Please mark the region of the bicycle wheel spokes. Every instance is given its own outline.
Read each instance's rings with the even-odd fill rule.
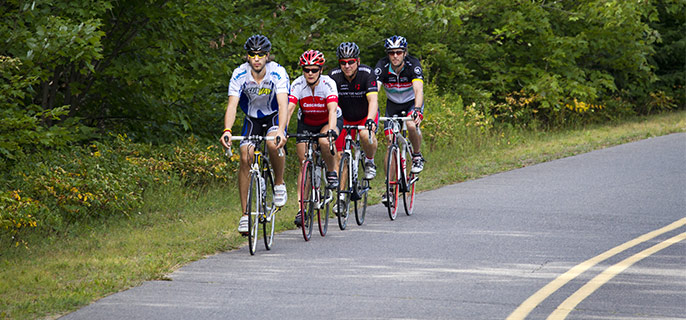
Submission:
[[[263,237],[266,250],[270,250],[273,242],[274,227],[274,222],[276,209],[274,205],[274,182],[271,173],[268,168],[263,174],[266,186],[265,191],[265,199],[263,207],[263,214],[260,221],[263,225]]]
[[[248,196],[247,210],[249,219],[248,222],[248,238],[250,254],[254,256],[256,249],[256,244],[257,242],[259,221],[257,220],[261,209],[260,196],[259,198],[260,192],[259,178],[257,174],[253,172],[250,175],[250,183],[249,187]]]
[[[338,220],[339,228],[344,231],[347,225],[348,213],[348,207],[350,202],[352,190],[351,186],[354,182],[352,173],[349,169],[350,161],[350,155],[347,153],[343,153],[340,161],[339,170],[340,179],[335,200],[336,202],[334,207]]]
[[[394,221],[397,216],[397,211],[399,187],[398,178],[399,178],[398,157],[398,149],[396,145],[390,145],[388,153],[386,171],[386,192],[387,206],[390,219]]]
[[[358,170],[357,168],[358,175],[353,190],[356,195],[354,203],[356,221],[358,225],[362,225],[364,222],[366,213],[368,190],[369,192],[369,180],[363,179],[361,178],[364,173],[364,156],[362,155],[357,162],[358,164]]]
[[[311,236],[313,223],[314,199],[315,195],[313,191],[312,180],[312,161],[307,160],[303,163],[301,180],[299,184],[301,193],[300,204],[301,224],[304,240],[309,241]]]
[[[333,201],[334,194],[333,190],[327,188],[327,183],[326,176],[324,168],[323,162],[320,167],[315,170],[321,170],[319,188],[319,204],[317,207],[317,216],[320,235],[323,237],[326,235],[328,228],[328,224],[331,205]]]

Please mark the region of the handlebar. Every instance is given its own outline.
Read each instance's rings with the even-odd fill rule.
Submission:
[[[328,138],[329,146],[329,150],[331,154],[331,155],[335,155],[336,150],[335,149],[335,145],[334,141],[333,136],[328,133],[314,133],[304,132],[306,133],[296,134],[290,134],[289,133],[288,138],[292,138],[290,137],[305,139],[314,141],[315,140],[326,137]]]
[[[236,141],[249,140],[258,142],[263,141],[273,141],[276,139],[277,146],[280,142],[280,137],[276,136],[264,136],[254,135],[252,136],[232,136],[230,140],[232,141]],[[233,154],[231,148],[225,150],[225,154],[230,158]],[[283,148],[278,148],[278,156],[282,157],[284,156],[283,152]],[[230,146],[230,144],[226,135],[223,140]]]
[[[349,130],[347,131],[350,132],[350,130],[355,130],[359,131],[367,129],[369,133],[369,141],[372,145],[374,142],[374,135],[372,131],[372,128],[370,127],[359,125],[343,125],[343,129]]]

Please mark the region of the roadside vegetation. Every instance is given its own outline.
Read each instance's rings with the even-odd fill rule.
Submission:
[[[424,190],[635,140],[686,131],[686,3],[678,0],[626,1],[587,0],[579,1],[444,0],[428,1],[226,1],[214,3],[203,1],[0,1],[0,102],[0,290],[0,318],[52,317],[75,309],[99,298],[151,279],[162,279],[178,267],[203,256],[241,246],[244,241],[235,231],[240,207],[236,189],[237,158],[226,159],[218,143],[226,101],[226,89],[232,69],[243,61],[243,41],[255,32],[265,34],[273,41],[275,58],[295,79],[299,54],[309,48],[324,50],[329,70],[335,63],[334,49],[342,41],[356,41],[362,49],[362,63],[373,65],[383,54],[382,39],[394,34],[407,36],[410,54],[422,59],[425,75],[426,116],[422,126],[427,167],[417,188]],[[286,168],[290,200],[277,222],[279,230],[291,228],[295,207],[295,178],[298,167],[292,140]],[[383,180],[379,175],[373,183],[372,203],[378,201]],[[379,147],[376,166],[382,167],[384,147]],[[379,96],[383,113],[385,96]]]

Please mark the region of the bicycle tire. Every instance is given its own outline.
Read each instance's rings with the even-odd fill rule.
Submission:
[[[274,205],[274,186],[273,177],[271,173],[271,168],[266,164],[265,164],[262,172],[266,186],[263,204],[263,214],[260,222],[263,224],[263,237],[266,250],[271,250],[273,242],[273,238],[275,227],[274,222],[276,209]]]
[[[399,191],[399,180],[398,157],[398,149],[397,145],[391,145],[388,150],[388,154],[386,164],[386,191],[387,207],[390,220],[395,220],[397,216],[398,199]]]
[[[303,163],[301,171],[302,173],[300,184],[299,183],[301,194],[300,203],[301,223],[301,227],[303,235],[305,241],[309,241],[311,237],[314,221],[313,216],[315,197],[314,188],[312,185],[313,180],[312,176],[313,172],[313,166],[311,160],[307,160]]]
[[[250,181],[247,199],[248,201],[247,205],[248,221],[248,236],[249,250],[251,255],[255,254],[258,235],[259,223],[258,218],[261,205],[259,197],[260,191],[259,179],[257,173],[253,172],[250,175]]]
[[[403,192],[403,199],[405,211],[408,216],[412,215],[414,210],[415,188],[416,180],[416,174],[412,173],[409,173],[407,181],[408,190],[405,192]]]
[[[351,198],[351,195],[354,189],[352,186],[354,185],[353,175],[350,169],[350,155],[345,152],[342,155],[340,162],[339,169],[340,176],[339,187],[337,188],[336,201],[337,212],[336,213],[339,227],[341,230],[345,230],[347,226],[347,222],[349,214],[349,206]],[[346,176],[345,183],[343,183],[343,177]]]
[[[353,191],[361,198],[354,201],[354,209],[355,213],[356,221],[358,225],[362,225],[364,222],[366,214],[368,196],[368,192],[370,188],[370,181],[363,178],[361,178],[365,173],[364,168],[364,164],[365,158],[364,153],[361,153],[357,162],[357,176],[354,181],[354,186]]]
[[[319,184],[319,204],[317,207],[317,215],[319,231],[321,236],[324,237],[326,236],[328,230],[328,226],[330,211],[330,205],[333,195],[333,190],[326,187],[328,183],[326,177],[326,172],[324,163],[322,161],[316,170],[321,170],[320,176],[321,180]]]

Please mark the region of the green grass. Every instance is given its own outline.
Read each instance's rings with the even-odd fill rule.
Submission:
[[[189,190],[170,186],[146,193],[146,206],[126,220],[111,220],[74,227],[67,233],[59,236],[35,237],[26,239],[29,247],[4,247],[0,249],[0,318],[53,318],[77,309],[105,296],[138,285],[146,280],[165,279],[167,274],[190,262],[218,252],[243,246],[246,240],[235,232],[239,214],[239,205],[235,183],[225,186],[209,187],[205,190]],[[686,111],[630,120],[612,125],[591,126],[575,130],[562,130],[550,132],[532,132],[513,130],[488,136],[465,136],[441,149],[431,150],[430,146],[424,147],[427,164],[418,188],[423,191],[445,185],[623,143],[666,134],[686,131]],[[289,172],[289,202],[277,220],[277,229],[282,230],[292,227],[292,219],[296,210],[294,172]],[[381,169],[373,183],[372,202],[378,202],[383,182]],[[377,154],[377,165],[381,165],[384,152],[381,148]]]

